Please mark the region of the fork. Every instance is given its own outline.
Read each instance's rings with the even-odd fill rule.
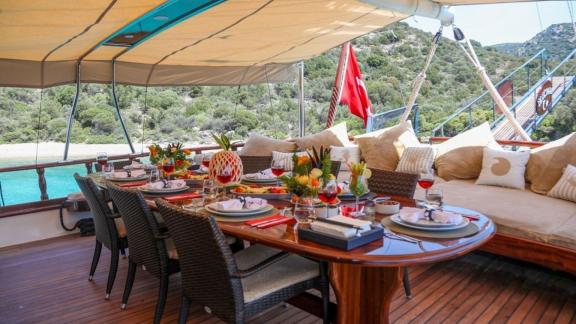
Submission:
[[[396,238],[407,242],[414,243],[419,243],[423,241],[406,235],[400,234],[395,233],[385,226],[383,226],[384,232],[385,235],[389,237],[391,238]],[[394,236],[392,237],[389,236]]]

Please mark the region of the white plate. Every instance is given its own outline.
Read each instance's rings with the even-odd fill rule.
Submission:
[[[276,179],[278,178],[262,179],[250,178],[242,177],[241,181],[246,182],[258,184],[266,184],[275,183],[280,180]]]
[[[258,209],[254,210],[232,211],[222,211],[212,207],[213,204],[212,204],[204,206],[207,212],[220,216],[229,216],[234,217],[251,216],[266,213],[274,209],[274,207],[270,205],[266,205],[265,207]]]
[[[146,174],[142,174],[142,175],[130,177],[121,177],[123,178],[115,177],[112,176],[105,179],[116,182],[129,182],[145,180],[149,178],[150,177]]]
[[[258,211],[266,209],[270,205],[266,205],[261,207],[257,209],[253,209],[249,210],[248,209],[236,210],[225,210],[218,208],[218,202],[214,202],[212,203],[207,205],[206,207],[208,207],[213,210],[220,212],[229,213],[242,213],[248,211]]]
[[[399,214],[402,214],[402,210],[401,210],[398,215],[400,220],[405,223],[417,226],[426,227],[440,227],[444,228],[448,227],[448,228],[456,226],[461,224],[453,225],[455,224],[449,224],[441,223],[425,219],[420,219],[416,222],[412,222],[407,220],[402,219]],[[463,218],[463,222],[465,222],[466,218],[464,216]]]
[[[178,187],[180,188],[168,188],[156,189],[148,188],[144,186],[138,187],[138,191],[139,190],[144,193],[155,194],[161,194],[174,193],[181,192],[189,190],[189,186]]]
[[[467,218],[463,218],[463,222],[459,224],[441,227],[437,227],[423,226],[405,222],[400,218],[399,214],[395,214],[390,217],[391,221],[399,225],[410,228],[427,231],[448,231],[460,229],[465,227],[471,222]]]

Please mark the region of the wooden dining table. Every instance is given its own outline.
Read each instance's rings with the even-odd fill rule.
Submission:
[[[259,229],[241,222],[223,221],[220,217],[218,223],[223,233],[257,244],[261,244],[310,258],[330,262],[330,280],[337,299],[337,323],[389,323],[390,306],[394,296],[402,284],[403,273],[406,267],[423,264],[440,262],[459,257],[477,249],[492,238],[496,230],[494,223],[487,217],[475,211],[455,206],[443,206],[444,209],[475,216],[474,224],[480,229],[475,235],[454,239],[437,239],[418,237],[419,242],[414,243],[389,236],[349,251],[343,250],[298,238],[297,224],[282,224],[264,229]],[[403,207],[416,207],[416,200],[390,196],[394,200],[400,202]],[[290,203],[284,200],[269,200],[269,203],[278,208],[288,207]],[[151,207],[155,206],[154,200],[163,195],[144,195]],[[388,216],[376,214],[373,221],[378,222]]]

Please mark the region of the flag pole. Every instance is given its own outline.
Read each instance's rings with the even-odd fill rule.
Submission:
[[[328,115],[327,121],[326,128],[330,128],[334,122],[336,109],[341,99],[342,92],[342,88],[344,84],[346,72],[350,50],[350,42],[347,42],[342,45],[341,55],[334,84],[332,90],[332,95]]]

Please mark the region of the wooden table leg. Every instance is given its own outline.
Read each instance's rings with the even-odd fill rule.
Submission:
[[[402,284],[403,267],[366,267],[358,265],[339,263],[331,263],[331,282],[338,301],[338,324],[359,323],[367,324],[370,323],[389,323],[389,318],[390,306],[395,293]]]

